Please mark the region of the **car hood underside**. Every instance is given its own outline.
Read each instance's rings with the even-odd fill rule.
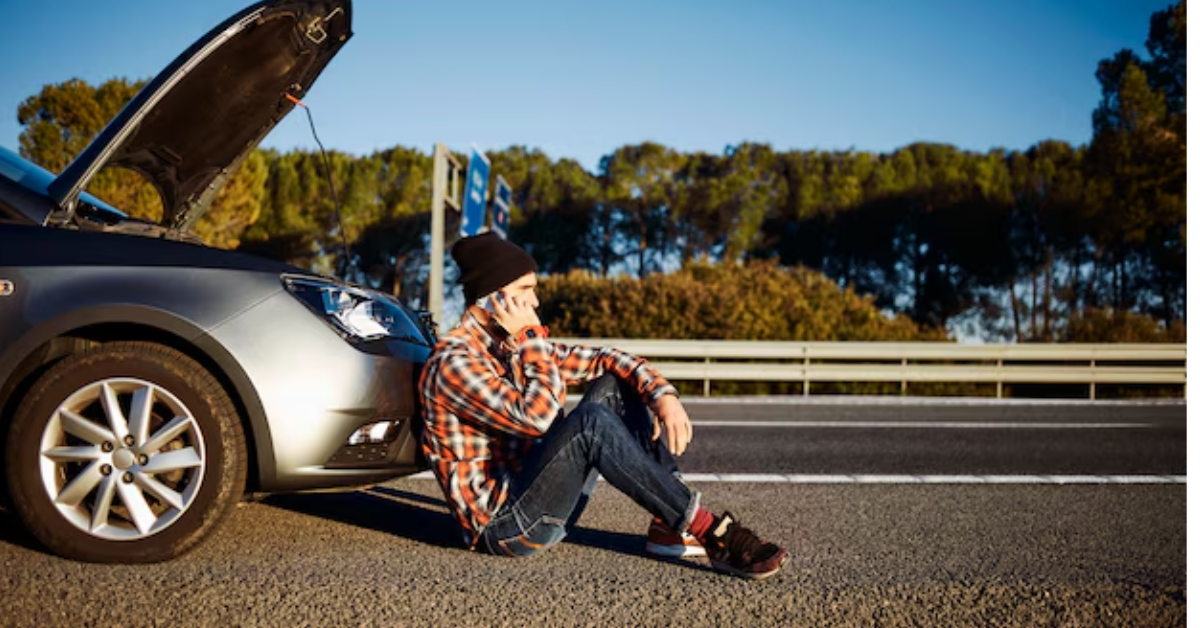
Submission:
[[[98,170],[109,165],[138,171],[155,186],[163,202],[162,227],[186,230],[201,216],[246,156],[285,115],[291,110],[350,36],[350,0],[267,0],[246,9],[210,31],[145,86],[71,164],[52,183],[48,191],[60,210],[50,221],[70,222],[81,192]]]

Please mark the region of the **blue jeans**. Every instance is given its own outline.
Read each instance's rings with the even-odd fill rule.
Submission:
[[[598,474],[649,512],[680,531],[684,531],[696,513],[700,497],[678,480],[679,469],[664,443],[665,437],[651,442],[653,421],[645,405],[631,388],[612,374],[606,374],[593,383],[578,406],[568,415],[558,418],[525,460],[523,468],[510,485],[508,498],[484,530],[476,548],[495,555],[527,556],[540,553],[562,540],[586,504]]]

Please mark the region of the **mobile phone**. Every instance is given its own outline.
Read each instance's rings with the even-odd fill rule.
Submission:
[[[495,301],[498,300],[502,305],[502,307],[506,307],[505,296],[502,291],[495,291],[476,300],[476,305],[484,309],[489,312],[495,313]]]

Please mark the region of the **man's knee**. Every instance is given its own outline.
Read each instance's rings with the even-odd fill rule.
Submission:
[[[592,382],[593,384],[602,388],[608,388],[617,389],[622,380],[617,375],[610,371],[606,371]]]
[[[584,401],[579,404],[574,412],[577,416],[583,430],[590,432],[600,432],[617,427],[624,429],[624,424],[620,418],[607,404],[597,401]]]
[[[606,372],[590,383],[583,397],[583,402],[592,402],[603,403],[615,410],[614,404],[619,404],[621,397],[621,381],[614,373]]]

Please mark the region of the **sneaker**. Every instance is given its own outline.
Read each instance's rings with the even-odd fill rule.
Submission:
[[[718,571],[749,579],[762,579],[777,573],[789,559],[790,555],[786,550],[772,543],[763,542],[756,534],[736,521],[727,511],[713,522],[713,526],[707,534],[704,545],[713,568]]]
[[[703,545],[692,535],[685,532],[681,535],[667,526],[661,519],[655,518],[651,523],[647,536],[646,553],[656,556],[673,558],[705,557],[707,553]]]

